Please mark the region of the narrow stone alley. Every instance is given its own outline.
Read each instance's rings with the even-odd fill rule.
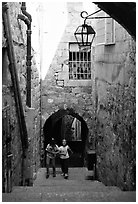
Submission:
[[[69,173],[69,179],[67,180],[63,178],[60,174],[61,172],[59,168],[57,170],[57,175],[54,179],[51,174],[48,180],[45,177],[45,168],[40,168],[37,174],[37,178],[34,182],[34,186],[32,187],[14,187],[14,188],[11,194],[5,193],[3,195],[3,202],[135,202],[136,200],[136,192],[132,191],[121,191],[118,187],[110,186],[106,186],[102,183],[98,181],[89,179],[90,177],[90,171],[88,175],[88,173],[87,169],[83,167],[84,168],[70,168]]]
[[[136,29],[136,2],[117,2],[105,3],[86,1],[67,1],[62,2],[58,1],[28,2],[2,2],[2,118],[2,202],[47,202],[51,201],[62,202],[98,202],[136,202],[136,196]],[[54,150],[52,158],[56,157],[57,176],[46,178],[46,166],[48,169],[48,161],[47,157],[49,153],[47,148],[54,140],[60,151],[55,153],[55,146],[51,146]],[[69,178],[65,179],[61,176],[60,163],[61,156],[69,160]],[[66,156],[61,152],[63,146],[66,151]],[[67,146],[62,145],[63,139],[67,141]]]

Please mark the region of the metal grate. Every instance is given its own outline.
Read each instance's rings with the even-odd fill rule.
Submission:
[[[86,49],[86,46],[85,49],[80,51],[73,51],[70,48],[69,53],[69,79],[72,80],[87,80],[91,79],[91,51],[90,49]]]

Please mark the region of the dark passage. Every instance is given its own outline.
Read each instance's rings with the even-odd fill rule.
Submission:
[[[43,129],[44,133],[44,148],[46,148],[46,146],[49,142],[52,137],[55,139],[57,145],[59,146],[62,144],[62,140],[64,137],[67,141],[67,142],[71,149],[72,149],[73,153],[70,157],[69,164],[70,167],[80,167],[84,166],[85,155],[85,151],[86,141],[88,133],[88,129],[86,124],[82,117],[75,113],[71,110],[59,110],[59,111],[55,113],[47,119]],[[58,167],[60,164],[60,160],[57,156],[56,163]],[[45,156],[43,162],[45,167]]]

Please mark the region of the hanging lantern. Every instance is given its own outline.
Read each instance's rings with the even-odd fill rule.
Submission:
[[[96,33],[92,27],[91,26],[84,23],[83,25],[79,26],[78,27],[75,32],[74,34],[76,39],[79,46],[79,47],[86,46],[91,46],[92,43],[94,39]]]

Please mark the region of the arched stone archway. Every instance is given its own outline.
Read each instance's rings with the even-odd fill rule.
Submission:
[[[87,145],[88,135],[88,128],[86,123],[84,119],[77,113],[71,108],[66,108],[68,109],[61,109],[53,113],[45,122],[43,127],[44,143],[44,150],[52,137],[53,137],[58,145],[61,145],[61,142],[63,138],[62,131],[63,122],[63,118],[66,116],[71,116],[79,121],[80,121],[81,127],[81,135],[80,140],[75,140],[73,141],[68,138],[66,138],[71,149],[73,150],[74,154],[72,157],[72,163],[69,164],[72,166],[83,166],[84,162],[85,154],[85,150]],[[44,157],[44,161],[43,162],[45,167],[45,155]],[[75,161],[77,160],[77,164]],[[74,159],[74,164],[73,162]],[[75,159],[76,157],[76,160]]]

